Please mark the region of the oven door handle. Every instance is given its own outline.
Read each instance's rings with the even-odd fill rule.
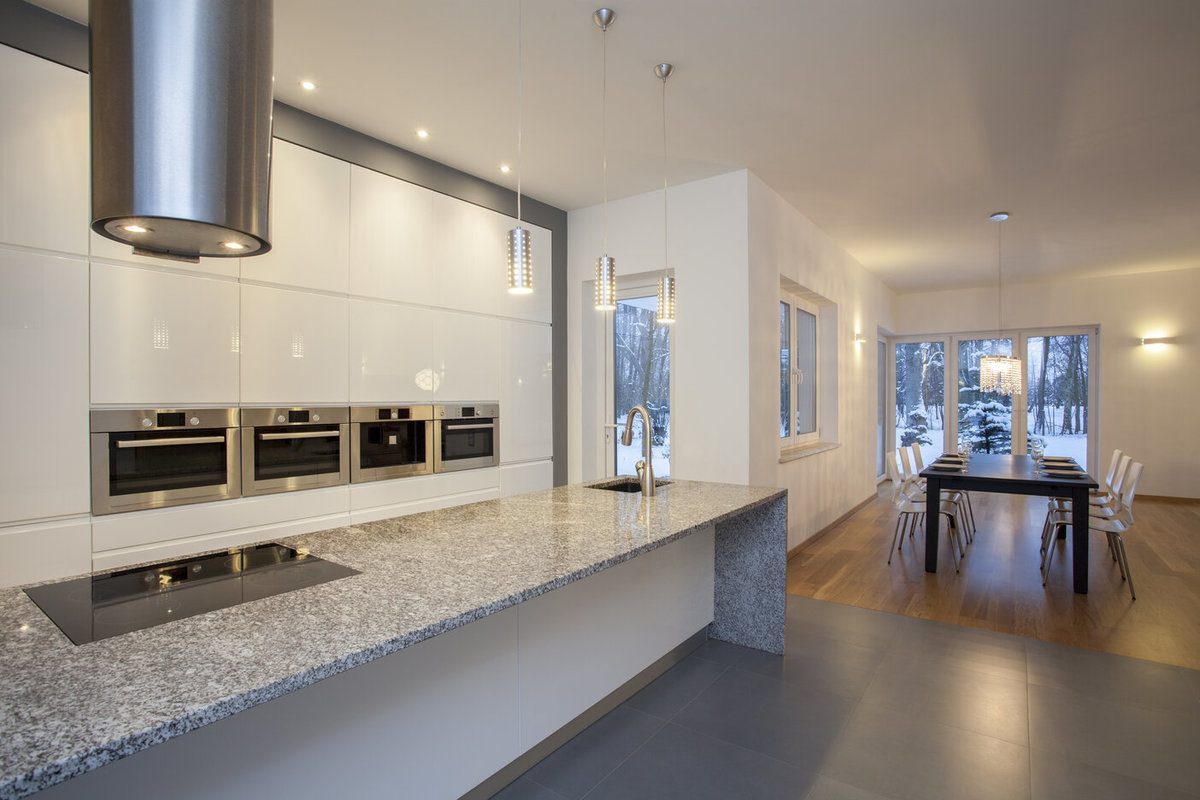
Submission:
[[[317,431],[299,431],[294,433],[280,432],[267,432],[258,434],[259,440],[268,441],[295,439],[334,438],[340,437],[341,433],[339,430],[335,430],[323,431],[319,430]]]
[[[180,437],[133,440],[119,440],[115,443],[118,449],[153,447],[167,446],[208,444],[225,443],[227,438],[223,435],[214,435],[214,436]]]
[[[468,430],[494,429],[495,425],[494,424],[445,424],[444,429],[449,431]]]

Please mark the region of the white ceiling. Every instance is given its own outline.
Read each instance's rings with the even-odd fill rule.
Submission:
[[[1014,213],[1005,228],[1005,277],[1135,272],[1200,266],[1200,1],[1187,0],[610,0],[619,17],[609,33],[609,197],[640,193],[661,185],[660,88],[651,67],[664,59],[678,66],[668,88],[671,184],[748,167],[894,288],[902,292],[994,282],[997,232],[986,216],[1001,207]],[[277,95],[281,100],[494,181],[514,183],[497,165],[515,159],[516,0],[281,0],[275,4]],[[601,0],[525,0],[525,190],[532,196],[569,210],[600,202],[600,34],[589,18]],[[84,20],[87,0],[41,0],[42,6]],[[297,83],[311,77],[320,89],[306,94]],[[418,126],[432,131],[425,143],[414,136]]]

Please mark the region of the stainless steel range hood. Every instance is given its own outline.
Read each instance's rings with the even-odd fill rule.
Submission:
[[[93,0],[90,4],[92,152],[92,228],[98,233],[148,254],[193,260],[200,256],[233,257],[261,254],[270,250],[268,210],[272,96],[272,0]]]

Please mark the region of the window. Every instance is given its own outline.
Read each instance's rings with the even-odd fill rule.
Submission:
[[[786,448],[815,443],[820,437],[818,403],[820,382],[818,351],[819,308],[813,303],[792,293],[782,293],[780,299],[780,431],[781,447]]]
[[[1012,428],[1014,408],[1013,397],[994,392],[986,392],[981,389],[980,360],[985,356],[1010,356],[1013,351],[1012,340],[1008,338],[989,338],[985,339],[963,339],[958,341],[958,439],[969,443],[975,452],[1006,454],[1013,452]]]
[[[876,475],[880,477],[885,476],[885,456],[887,449],[886,407],[887,399],[887,365],[886,361],[887,351],[886,342],[879,340],[877,344],[877,444],[876,453]]]
[[[924,463],[930,463],[945,451],[945,345],[943,341],[898,342],[895,346],[895,427],[897,447],[907,447],[915,444],[920,447]]]
[[[652,425],[651,460],[656,477],[662,478],[670,475],[670,404],[671,326],[658,324],[656,318],[656,294],[645,294],[646,289],[630,289],[618,293],[617,309],[612,316],[611,346],[612,350],[613,421],[623,430],[630,409],[637,405],[644,405],[649,411]],[[632,444],[628,447],[621,444],[619,435],[613,437],[614,475],[635,475],[635,464],[644,454],[641,419],[634,423]]]

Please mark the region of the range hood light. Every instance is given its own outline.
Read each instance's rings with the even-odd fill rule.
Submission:
[[[226,241],[222,242],[222,246],[230,250],[240,251],[245,249],[246,245],[238,242],[232,241]]]
[[[137,234],[146,233],[151,230],[147,228],[136,224],[130,224],[122,227],[122,229],[128,232]]]

